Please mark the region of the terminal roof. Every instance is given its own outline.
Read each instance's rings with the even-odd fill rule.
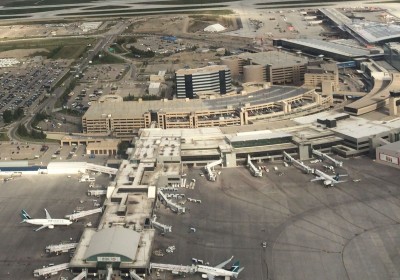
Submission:
[[[270,52],[248,53],[243,53],[239,55],[240,58],[245,59],[252,59],[253,63],[265,66],[268,65],[272,65],[273,68],[277,68],[290,67],[296,64],[305,64],[308,62],[308,58],[303,56],[295,55],[291,53],[282,51],[268,51]]]
[[[354,46],[347,44],[342,43],[342,41],[329,41],[331,42],[315,39],[285,39],[285,41],[292,42],[303,46],[321,50],[322,51],[330,52],[341,55],[351,57],[358,57],[370,55],[370,51],[366,49],[359,46]]]
[[[84,259],[92,257],[103,254],[117,254],[123,256],[132,260],[135,260],[138,246],[140,238],[140,234],[132,230],[120,227],[113,227],[109,228],[105,228],[95,233],[91,239],[88,249],[86,250]]]

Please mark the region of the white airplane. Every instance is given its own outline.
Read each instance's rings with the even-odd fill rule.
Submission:
[[[310,181],[316,181],[323,180],[324,185],[327,186],[332,186],[335,184],[345,182],[347,181],[340,181],[339,178],[343,176],[347,176],[347,174],[341,174],[337,173],[335,176],[331,176],[317,169],[315,169],[315,173],[318,177],[315,178]]]
[[[233,258],[233,255],[229,260],[225,261],[218,265],[214,267],[203,265],[197,265],[197,272],[203,273],[201,277],[204,279],[213,280],[217,277],[227,277],[225,276],[237,278],[239,274],[244,268],[240,268],[240,263],[241,262],[237,261],[232,265],[231,270],[227,270],[223,268],[224,266],[230,262]]]
[[[53,229],[55,225],[64,225],[68,226],[68,225],[72,224],[72,222],[66,219],[52,219],[50,215],[46,209],[44,209],[46,213],[46,218],[44,219],[32,219],[30,215],[24,210],[21,210],[21,216],[23,220],[20,222],[22,223],[26,222],[27,223],[35,225],[40,225],[42,226],[38,228],[34,231],[38,231],[45,228]]]

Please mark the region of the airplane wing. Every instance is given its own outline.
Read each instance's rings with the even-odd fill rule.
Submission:
[[[40,227],[34,230],[34,231],[38,231],[47,227],[48,227],[48,225],[44,225]]]
[[[210,274],[207,274],[208,280],[214,280],[215,278],[215,276]]]
[[[324,178],[322,177],[317,177],[315,178],[310,180],[310,182],[322,180],[324,180]]]
[[[52,219],[48,211],[46,210],[48,209],[44,209],[46,213],[46,219]]]
[[[231,261],[232,261],[233,257],[233,255],[231,258],[221,263],[214,267],[217,268],[222,268]]]

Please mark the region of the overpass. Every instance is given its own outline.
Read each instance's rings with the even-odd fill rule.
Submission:
[[[390,95],[390,91],[396,90],[400,88],[400,73],[391,73],[391,80],[381,80],[375,79],[373,89],[367,94],[363,97],[359,99],[344,107],[344,111],[352,115],[360,115],[371,112],[385,106],[388,103]]]

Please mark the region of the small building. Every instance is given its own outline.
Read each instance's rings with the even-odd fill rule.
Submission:
[[[160,91],[161,83],[159,82],[152,82],[149,84],[148,91],[149,95],[158,95]]]
[[[86,148],[86,154],[103,155],[116,155],[117,153],[118,148],[119,140],[115,140],[109,139],[107,140],[103,140],[99,142],[89,143],[88,144]]]
[[[376,162],[390,166],[400,169],[400,141],[399,141],[391,143],[376,148]]]

